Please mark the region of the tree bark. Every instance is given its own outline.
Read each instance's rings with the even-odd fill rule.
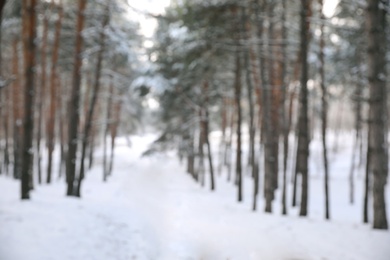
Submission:
[[[58,53],[59,55],[60,37],[62,24],[63,14],[62,0],[59,2],[58,19],[56,22],[55,29],[55,34],[54,38],[52,58],[50,78],[50,104],[49,115],[47,123],[47,137],[48,157],[47,174],[47,178],[46,182],[49,183],[51,182],[52,170],[52,161],[53,153],[55,145],[55,125],[56,121],[55,119],[57,104],[57,90],[56,79],[58,78],[57,73]],[[51,4],[52,6],[52,10],[54,10],[55,2],[56,1],[52,0]]]
[[[388,161],[386,150],[387,149],[385,138],[387,136],[386,127],[386,116],[387,108],[386,72],[386,49],[387,45],[386,26],[386,16],[388,11],[385,9],[389,7],[389,1],[383,0],[367,0],[366,20],[368,45],[367,49],[368,54],[367,58],[369,90],[370,95],[369,102],[369,130],[368,145],[370,150],[369,163],[369,170],[372,174],[373,178],[373,229],[388,229],[388,224],[386,212],[385,193],[385,187],[387,180],[388,174],[386,165]]]
[[[370,181],[371,177],[370,170],[370,161],[371,150],[369,146],[367,147],[366,160],[365,176],[364,183],[364,193],[363,212],[363,221],[364,223],[368,223],[369,219],[369,211],[368,206],[369,208],[370,187],[371,182]],[[368,139],[370,135],[369,131],[371,130],[369,128],[367,137]]]
[[[98,53],[96,68],[96,72],[94,82],[92,97],[88,112],[86,119],[86,123],[83,134],[82,138],[82,142],[80,168],[78,179],[76,192],[76,196],[81,197],[81,184],[85,174],[85,166],[84,166],[88,141],[89,134],[92,127],[92,121],[96,103],[99,92],[101,86],[100,81],[102,69],[103,56],[105,51],[105,33],[104,31],[109,22],[109,14],[110,10],[107,5],[107,10],[102,22],[102,26],[100,36],[100,49]]]
[[[36,136],[36,149],[37,159],[36,164],[37,162],[38,183],[40,184],[42,181],[42,159],[41,148],[42,130],[42,126],[43,128],[42,122],[44,119],[44,114],[43,109],[45,106],[47,88],[46,90],[47,82],[47,69],[46,71],[47,63],[47,48],[49,20],[49,15],[51,15],[51,9],[49,14],[46,8],[47,3],[43,2],[43,29],[42,42],[40,51],[41,57],[41,70],[40,85],[37,86],[37,93],[36,100],[38,113],[37,117]],[[50,180],[47,176],[46,182],[50,184]]]
[[[273,138],[272,128],[271,107],[272,106],[271,99],[272,97],[270,88],[269,77],[266,64],[267,62],[262,53],[261,46],[258,49],[259,54],[258,55],[260,63],[259,67],[262,85],[262,103],[263,107],[262,112],[262,128],[264,148],[264,194],[266,202],[265,205],[265,212],[272,212],[272,202],[274,198],[274,183],[275,158],[273,158],[272,142]],[[257,26],[257,35],[258,39],[263,39],[266,43],[267,38],[263,31],[264,22],[262,16],[261,18],[260,10],[266,8],[265,5],[261,6],[259,0],[255,6],[255,10]]]
[[[69,110],[68,133],[68,149],[66,159],[66,166],[67,188],[67,196],[76,196],[75,184],[76,166],[77,155],[78,139],[78,130],[80,118],[79,110],[80,106],[80,94],[81,76],[82,58],[81,54],[83,46],[83,41],[82,32],[84,25],[85,20],[85,16],[84,12],[87,4],[87,0],[79,0],[79,1],[76,30],[76,37],[73,77],[72,90],[71,94]]]
[[[106,118],[104,134],[103,147],[104,152],[103,157],[103,181],[106,181],[110,173],[109,172],[109,164],[110,164],[107,157],[107,137],[109,134],[111,125],[112,117],[111,113],[112,107],[112,101],[114,93],[113,94],[114,89],[113,80],[111,76],[110,80],[109,89],[107,97],[106,114]]]
[[[210,82],[206,81],[203,83],[204,99],[201,119],[202,123],[202,126],[204,134],[204,141],[206,145],[207,149],[208,159],[209,164],[210,182],[210,188],[212,191],[215,190],[215,183],[214,170],[212,156],[211,146],[209,140],[209,113],[208,108],[209,96],[209,83]]]
[[[12,85],[12,98],[13,108],[12,106],[13,114],[13,166],[14,164],[13,173],[13,177],[18,180],[21,176],[21,169],[22,147],[22,110],[22,95],[23,89],[19,80],[20,76],[19,67],[19,57],[18,53],[19,39],[15,38],[12,45],[13,53],[13,58],[12,73],[15,79]]]
[[[244,59],[245,75],[246,84],[247,88],[247,96],[249,108],[249,153],[248,160],[251,171],[251,176],[253,179],[253,199],[252,210],[255,211],[257,207],[258,183],[258,168],[256,159],[255,148],[255,137],[256,133],[255,122],[255,116],[253,95],[254,89],[250,67],[250,48],[245,49]],[[244,6],[242,9],[242,31],[245,32],[245,39],[249,40],[250,31],[249,22],[246,17],[247,17],[247,12]]]
[[[240,203],[243,199],[243,193],[242,170],[242,153],[241,149],[242,145],[241,138],[241,124],[242,120],[241,99],[241,60],[240,55],[237,51],[235,59],[236,60],[234,88],[235,90],[235,103],[237,111],[237,115],[236,136],[237,140],[236,141],[236,170],[237,189],[238,193],[237,194],[237,199]]]
[[[288,160],[289,138],[289,121],[287,111],[287,87],[286,78],[287,70],[286,72],[287,57],[286,46],[284,43],[281,48],[282,48],[281,53],[282,58],[281,65],[281,77],[282,87],[281,110],[281,117],[283,121],[282,125],[283,135],[283,170],[282,203],[282,215],[287,215],[287,166]],[[281,17],[282,23],[282,29],[281,36],[282,40],[287,39],[286,20],[287,5],[287,1],[282,1],[282,13]]]
[[[33,155],[32,151],[33,145],[33,132],[34,126],[33,115],[34,93],[35,89],[34,82],[35,75],[34,71],[35,61],[35,51],[36,49],[34,41],[36,36],[36,14],[35,10],[36,4],[36,0],[27,0],[23,2],[24,13],[25,15],[23,25],[24,54],[25,76],[25,102],[24,125],[23,147],[23,151],[21,171],[21,199],[29,199],[30,195],[29,193],[31,186],[31,181],[33,161]]]
[[[272,180],[272,186],[273,190],[270,194],[272,202],[274,199],[274,193],[279,186],[278,182],[279,178],[279,143],[280,129],[279,125],[280,115],[280,89],[282,84],[281,80],[280,69],[279,63],[276,61],[280,56],[275,49],[277,48],[271,43],[277,39],[275,32],[275,9],[276,5],[275,1],[270,1],[267,3],[268,13],[270,17],[268,24],[268,37],[267,52],[270,55],[267,57],[268,73],[268,83],[270,94],[271,100],[270,109],[270,121],[269,130],[270,135],[266,137],[269,138],[271,143],[270,146],[270,162],[272,169],[269,176]]]
[[[329,197],[329,173],[328,166],[327,143],[327,111],[328,107],[327,102],[327,92],[325,84],[325,63],[324,59],[325,37],[324,25],[325,21],[325,16],[323,12],[323,0],[319,0],[320,6],[320,10],[321,24],[320,29],[321,33],[320,40],[320,51],[319,56],[320,66],[319,70],[320,78],[320,82],[322,94],[321,100],[322,102],[322,111],[321,115],[322,123],[322,138],[323,152],[324,174],[324,179],[325,201],[325,218],[330,220]]]
[[[300,103],[300,108],[298,122],[298,140],[296,172],[302,176],[302,186],[301,195],[300,216],[306,216],[308,213],[308,192],[309,176],[308,169],[309,147],[309,138],[308,97],[307,80],[308,82],[308,38],[309,22],[308,20],[310,8],[310,0],[301,0],[301,14],[300,12],[301,20],[301,41],[300,45],[301,53],[301,63],[302,67],[301,72],[301,80]]]

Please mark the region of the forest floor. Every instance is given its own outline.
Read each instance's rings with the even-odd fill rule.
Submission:
[[[233,184],[226,182],[226,175],[217,176],[217,191],[210,192],[207,187],[202,188],[187,175],[174,154],[156,155],[149,157],[139,157],[153,139],[154,135],[132,136],[132,148],[127,147],[125,139],[118,139],[114,171],[107,183],[102,183],[102,152],[97,151],[95,167],[88,173],[82,189],[82,199],[66,198],[64,180],[56,180],[53,184],[39,186],[32,192],[30,201],[19,201],[19,183],[7,177],[0,176],[0,260],[95,260],[164,259],[247,260],[390,260],[390,231],[372,231],[371,226],[362,224],[362,174],[356,181],[356,205],[349,205],[347,174],[350,162],[350,151],[343,149],[343,141],[337,156],[331,156],[331,207],[332,221],[325,221],[323,217],[323,185],[320,168],[320,152],[314,148],[311,158],[311,169],[309,218],[299,218],[297,209],[289,208],[288,216],[281,216],[278,193],[273,214],[262,213],[263,203],[259,198],[259,212],[251,212],[252,197],[252,184],[249,177],[245,178],[245,195],[243,204],[235,202],[236,190]],[[386,200],[390,201],[389,191]]]

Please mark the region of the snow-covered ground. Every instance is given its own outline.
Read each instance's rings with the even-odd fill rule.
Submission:
[[[185,167],[171,154],[140,158],[141,154],[153,139],[153,135],[132,138],[132,148],[127,147],[125,139],[118,140],[114,173],[107,183],[102,183],[101,152],[97,154],[95,168],[89,172],[83,186],[82,199],[65,198],[65,184],[60,180],[51,185],[38,186],[32,193],[31,201],[19,201],[19,183],[0,175],[0,260],[74,260],[181,259],[280,260],[390,260],[390,231],[373,231],[370,226],[361,224],[362,179],[357,179],[356,192],[356,204],[352,207],[348,201],[348,186],[347,177],[350,161],[350,151],[340,143],[339,156],[332,155],[331,204],[332,221],[323,220],[323,188],[319,149],[313,149],[311,170],[309,218],[298,218],[297,209],[289,209],[289,216],[283,217],[280,213],[279,197],[276,201],[273,214],[265,214],[261,210],[255,213],[250,210],[252,186],[249,178],[245,179],[245,193],[244,202],[239,204],[235,202],[236,193],[234,185],[227,183],[225,174],[217,178],[217,191],[211,192],[195,183],[184,171]],[[259,199],[259,209],[264,206]],[[390,197],[388,191],[387,202]]]

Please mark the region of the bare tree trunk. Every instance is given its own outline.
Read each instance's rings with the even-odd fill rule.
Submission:
[[[364,184],[364,192],[363,217],[363,221],[364,223],[368,223],[369,219],[369,214],[368,205],[369,207],[370,182],[371,177],[370,170],[370,157],[371,153],[369,145],[367,148],[366,161],[365,175]],[[368,138],[370,135],[370,129],[368,129]]]
[[[62,172],[65,168],[66,171],[66,156],[67,152],[66,143],[66,131],[64,123],[66,119],[67,115],[65,111],[66,111],[66,104],[68,104],[69,95],[68,94],[65,88],[62,87],[61,81],[58,76],[56,83],[58,88],[59,94],[57,94],[57,102],[58,106],[57,111],[58,121],[60,148],[60,158],[58,176],[60,179],[62,176]],[[65,85],[68,82],[64,82]]]
[[[225,155],[225,163],[227,167],[227,181],[230,181],[231,179],[232,167],[232,147],[234,132],[234,125],[236,113],[235,112],[235,106],[232,99],[231,101],[229,98],[229,105],[230,117],[229,134],[228,141],[226,146]]]
[[[84,177],[85,165],[84,167],[87,146],[88,144],[88,138],[92,125],[92,121],[96,103],[100,88],[101,85],[100,82],[102,67],[103,55],[105,51],[105,35],[104,28],[108,25],[109,21],[109,12],[110,10],[108,6],[107,7],[106,13],[103,19],[101,31],[100,36],[100,49],[98,53],[95,78],[93,90],[92,97],[88,112],[86,119],[86,123],[83,134],[82,139],[80,170],[78,179],[76,192],[76,196],[80,197],[81,184]]]
[[[24,125],[23,147],[23,151],[21,171],[21,199],[29,199],[31,194],[29,194],[31,182],[33,159],[33,153],[31,152],[33,147],[33,131],[34,127],[33,115],[34,93],[35,89],[34,82],[35,72],[34,74],[35,58],[35,51],[36,49],[34,41],[36,36],[36,15],[35,10],[36,4],[36,0],[27,0],[23,2],[24,16],[25,14],[23,25],[24,56],[25,74],[25,102]]]
[[[326,19],[323,10],[323,0],[319,0],[320,6],[321,27],[320,28],[321,32],[320,41],[320,51],[319,55],[320,65],[319,73],[320,75],[320,82],[322,93],[322,112],[321,116],[322,120],[322,138],[323,152],[324,174],[325,201],[325,218],[330,220],[329,197],[329,173],[328,166],[327,143],[327,112],[328,108],[327,99],[327,92],[325,84],[325,63],[324,59],[325,37],[324,24]]]
[[[114,158],[115,144],[115,140],[118,134],[118,131],[121,118],[122,106],[122,99],[118,99],[114,107],[114,113],[115,111],[114,118],[114,122],[115,123],[111,124],[111,153],[110,158],[109,175],[111,175],[114,164]]]
[[[44,7],[43,8],[43,28],[42,43],[40,51],[41,57],[41,72],[40,83],[37,87],[37,93],[36,100],[38,113],[37,117],[36,136],[36,147],[38,176],[38,183],[41,184],[42,180],[42,159],[41,148],[42,130],[42,126],[43,128],[42,122],[44,119],[44,114],[43,109],[45,105],[46,96],[47,88],[46,90],[47,82],[46,84],[47,78],[47,74],[46,70],[47,64],[47,43],[48,37],[49,17],[47,16],[52,15],[46,9],[46,2],[43,2]],[[50,179],[48,177],[45,182],[50,183]]]
[[[369,171],[373,177],[373,229],[388,229],[388,223],[386,214],[385,191],[385,186],[387,181],[388,173],[387,165],[388,161],[386,149],[387,149],[385,138],[387,136],[385,119],[387,111],[386,66],[386,49],[387,45],[386,26],[386,16],[389,6],[389,1],[375,0],[367,0],[367,11],[366,16],[368,48],[367,47],[368,55],[368,78],[370,94],[369,105],[369,131],[368,144],[370,153],[369,160]]]
[[[287,166],[288,160],[289,138],[290,127],[289,124],[289,120],[287,112],[287,89],[286,76],[287,72],[286,70],[287,58],[286,45],[283,45],[281,50],[282,54],[281,69],[282,93],[281,106],[282,107],[281,112],[281,117],[283,121],[282,125],[283,129],[283,176],[282,199],[282,215],[287,215]],[[282,24],[282,33],[281,37],[283,40],[287,38],[286,21],[287,1],[282,1],[282,18],[281,16]]]
[[[270,135],[266,137],[271,141],[270,147],[270,161],[271,171],[269,176],[272,180],[272,187],[273,191],[269,195],[272,201],[274,200],[274,193],[278,187],[279,177],[279,141],[280,131],[279,127],[280,105],[280,89],[282,84],[280,79],[280,68],[276,62],[277,58],[280,58],[274,47],[272,43],[276,39],[275,32],[275,19],[273,18],[275,15],[275,1],[269,1],[267,4],[268,12],[271,18],[269,19],[268,26],[268,36],[267,53],[269,53],[269,57],[267,57],[268,73],[268,84],[269,88],[271,100],[270,109],[270,120],[269,131]]]
[[[248,160],[251,171],[251,175],[254,180],[257,181],[256,172],[257,168],[256,164],[255,151],[255,138],[256,132],[254,119],[255,119],[254,103],[253,96],[253,89],[254,89],[250,70],[251,66],[250,65],[249,48],[245,50],[244,60],[245,76],[247,90],[247,94],[249,109],[249,153]],[[250,31],[249,24],[247,20],[247,13],[245,8],[243,6],[242,11],[242,31],[245,32],[246,40],[249,40]],[[254,198],[256,199],[256,195]]]
[[[55,125],[56,121],[55,119],[57,104],[57,90],[56,79],[58,78],[57,73],[57,66],[59,50],[60,42],[60,38],[62,23],[63,14],[62,1],[60,1],[59,4],[58,19],[55,26],[55,33],[53,46],[52,61],[51,65],[50,82],[50,104],[49,115],[47,123],[47,138],[48,156],[47,177],[46,182],[49,183],[51,182],[52,170],[52,161],[53,153],[55,145]],[[55,2],[56,1],[52,0],[51,4],[52,6],[52,10],[54,10]]]
[[[8,110],[9,110],[9,89],[3,89],[7,86],[6,85],[2,85],[1,87],[0,85],[0,114],[2,115],[4,130],[5,145],[4,147],[4,169],[6,174],[8,175],[9,165],[9,142],[8,144],[9,138],[9,118],[10,118]],[[0,0],[0,79],[4,80],[3,79],[3,55],[1,40],[2,42],[2,30],[1,30],[3,18],[3,8],[5,4],[6,0],[2,0],[1,2]],[[1,164],[0,167],[0,174],[2,173],[3,167]]]
[[[88,169],[91,170],[94,164],[95,148],[98,142],[97,138],[99,133],[99,125],[95,122],[98,122],[99,118],[99,111],[102,109],[98,102],[96,106],[92,122],[92,124],[89,136],[88,144],[87,149],[88,147]]]
[[[106,181],[109,174],[109,164],[107,156],[107,135],[108,137],[110,131],[112,118],[111,117],[112,103],[114,86],[111,78],[110,80],[109,89],[107,97],[106,116],[105,128],[104,132],[103,145],[104,154],[103,159],[103,181]]]
[[[261,77],[262,87],[262,103],[263,107],[262,112],[262,131],[264,147],[264,194],[266,202],[265,205],[265,212],[272,212],[272,201],[274,198],[274,180],[275,168],[274,166],[275,162],[273,156],[272,146],[273,144],[272,140],[273,136],[272,130],[271,107],[271,93],[269,80],[269,76],[267,72],[266,61],[262,52],[261,47],[258,48],[259,53],[258,55],[260,62],[259,68]],[[266,8],[266,1],[262,7],[259,2],[258,0],[255,6],[255,11],[257,26],[257,37],[266,41],[267,39],[266,35],[263,33],[264,27],[263,29],[264,23],[262,16],[261,18],[260,10]]]
[[[209,96],[208,98],[209,92],[209,83],[210,82],[206,81],[203,83],[204,99],[201,120],[201,124],[203,129],[204,137],[204,142],[206,145],[207,149],[209,166],[210,178],[210,188],[212,191],[215,190],[215,184],[214,171],[211,148],[209,140],[209,119],[208,104]]]
[[[13,47],[12,45],[13,53],[13,59],[12,72],[15,79],[12,85],[13,121],[13,162],[14,166],[13,171],[13,177],[18,180],[21,176],[21,169],[22,147],[22,127],[21,129],[22,123],[22,91],[23,89],[19,80],[20,76],[19,67],[19,57],[18,52],[19,40],[17,37],[13,42]]]
[[[194,158],[194,145],[193,134],[191,129],[188,129],[188,138],[187,143],[188,141],[187,152],[187,171],[195,180]]]
[[[120,123],[120,121],[122,106],[123,98],[118,98],[120,99],[117,99],[113,107],[114,112],[113,117],[112,123],[110,125],[110,135],[111,139],[110,158],[108,169],[108,176],[112,175],[114,161],[115,141],[117,136]]]
[[[208,120],[207,118],[206,129],[206,133],[207,133],[205,142],[207,147],[208,157],[209,166],[210,176],[210,188],[212,191],[215,190],[215,185],[214,170],[213,166],[212,153],[211,146],[209,141],[208,132]],[[208,119],[208,114],[206,111],[206,116]]]
[[[243,199],[243,194],[242,171],[242,162],[241,139],[241,124],[242,120],[241,101],[241,60],[240,55],[237,51],[236,55],[235,80],[234,84],[235,94],[235,103],[237,111],[237,124],[236,135],[237,141],[236,150],[237,148],[236,155],[236,176],[238,193],[237,195],[237,199],[240,203]]]
[[[301,195],[300,216],[307,216],[308,198],[308,186],[309,178],[308,169],[309,147],[309,138],[308,97],[307,80],[308,82],[308,47],[309,21],[308,21],[310,9],[310,2],[307,0],[301,0],[301,49],[301,65],[302,63],[301,75],[300,108],[298,122],[298,140],[296,172],[302,176],[302,188]]]
[[[349,196],[351,204],[354,204],[355,198],[355,187],[354,180],[356,161],[356,156],[359,152],[359,165],[363,161],[361,158],[363,153],[361,148],[362,144],[362,84],[357,84],[355,92],[355,110],[354,108],[355,114],[355,141],[352,153],[351,166],[349,175],[350,191]]]
[[[255,108],[253,97],[253,84],[250,71],[249,54],[248,50],[245,53],[245,69],[246,75],[247,89],[249,109],[249,163],[251,170],[251,175],[254,182],[253,205],[252,209],[255,211],[257,207],[256,200],[257,202],[258,188],[258,178],[259,180],[258,174],[259,174],[258,170],[258,166],[256,158],[255,147],[255,138],[256,134],[255,121],[255,115],[254,106]]]
[[[226,151],[226,140],[227,120],[227,98],[225,97],[222,98],[221,117],[221,131],[222,133],[219,147],[219,151],[218,170],[218,175],[221,175],[223,166],[225,161],[226,155],[225,151]]]
[[[103,182],[105,182],[107,181],[108,173],[108,166],[107,149],[107,137],[109,129],[107,125],[106,128],[104,132],[103,141]]]
[[[3,123],[4,131],[4,137],[5,141],[4,148],[4,171],[7,176],[9,173],[10,158],[9,143],[9,134],[10,118],[10,114],[11,108],[10,110],[11,105],[10,98],[10,88],[5,88],[7,89],[0,90],[2,92],[1,94],[1,98],[3,98],[3,102],[2,111],[3,114],[2,117],[4,121]]]
[[[261,130],[262,124],[262,104],[261,99],[262,101],[261,84],[259,74],[260,68],[259,70],[259,65],[256,61],[261,60],[256,55],[255,51],[252,48],[252,46],[249,46],[248,54],[249,64],[246,66],[249,73],[251,72],[252,80],[254,84],[254,90],[256,97],[255,106],[256,104],[258,109],[257,116],[257,124],[253,122],[254,135],[253,139],[255,142],[256,130],[256,124],[259,131],[259,148],[260,150],[257,156],[255,151],[254,153],[255,157],[261,158],[262,140],[261,136],[262,134]],[[257,199],[260,189],[260,161],[261,160],[257,159],[254,164],[255,168],[252,174],[254,174],[253,178],[254,184],[253,195],[253,199],[252,210],[255,211],[257,210]],[[250,12],[254,11],[257,19],[258,19],[257,14],[258,16],[257,7],[257,2],[253,0]]]
[[[198,154],[198,167],[196,176],[197,176],[196,180],[200,182],[201,186],[204,186],[205,182],[204,184],[205,177],[204,179],[205,172],[204,165],[204,145],[205,139],[204,135],[204,130],[202,126],[202,112],[200,108],[199,113],[199,119],[200,117],[199,127]]]
[[[85,16],[84,12],[86,7],[87,1],[85,0],[79,0],[76,30],[75,58],[74,59],[73,79],[72,90],[71,94],[69,110],[68,132],[68,149],[66,159],[67,194],[69,196],[76,196],[75,186],[76,164],[77,157],[78,137],[78,130],[80,118],[79,110],[80,106],[80,94],[81,76],[82,58],[81,54],[83,45],[83,39],[81,33],[83,29],[85,20]]]

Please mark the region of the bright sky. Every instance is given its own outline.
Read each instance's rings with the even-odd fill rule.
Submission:
[[[324,3],[324,12],[325,16],[329,17],[333,15],[335,11],[335,9],[337,5],[339,2],[339,0],[325,0]]]
[[[140,11],[139,13],[133,12],[135,11],[130,11],[130,15],[138,17],[135,19],[140,22],[141,30],[146,37],[152,37],[157,24],[156,20],[152,18],[148,17],[143,14],[150,13],[156,15],[164,13],[164,8],[170,5],[170,0],[142,0],[134,1],[128,0],[129,5],[135,9]]]
[[[169,5],[171,0],[147,0],[135,1],[127,0],[130,6],[140,12],[129,11],[130,15],[136,17],[134,18],[140,22],[141,30],[146,37],[148,38],[152,37],[157,24],[156,20],[152,18],[148,17],[143,14],[147,13],[151,13],[155,15],[164,13],[164,9]],[[339,1],[340,0],[324,0],[324,14],[328,17],[332,16]]]

